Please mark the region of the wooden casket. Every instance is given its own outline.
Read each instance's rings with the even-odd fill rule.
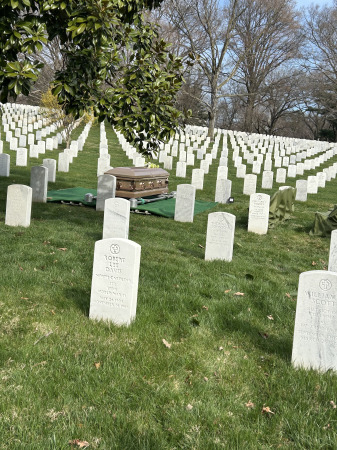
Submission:
[[[105,172],[105,174],[115,175],[116,179],[116,197],[135,198],[144,197],[168,193],[168,183],[169,173],[161,168],[133,167],[116,167]]]

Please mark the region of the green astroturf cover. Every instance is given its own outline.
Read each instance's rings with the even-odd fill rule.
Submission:
[[[47,196],[47,200],[50,202],[58,202],[65,201],[63,202],[81,203],[90,206],[95,206],[96,202],[95,200],[89,203],[84,201],[85,194],[90,193],[93,195],[97,195],[97,190],[88,188],[75,187],[77,188],[72,188],[52,191],[48,191]],[[154,202],[137,206],[137,210],[142,211],[147,211],[153,214],[169,218],[174,218],[175,202],[175,198],[170,198]],[[195,215],[210,209],[216,206],[218,202],[209,202],[197,200],[195,202],[194,216]]]

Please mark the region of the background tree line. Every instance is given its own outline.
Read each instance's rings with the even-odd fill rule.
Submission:
[[[172,44],[172,51],[182,57],[185,62],[192,59],[193,67],[185,66],[185,82],[179,94],[177,106],[181,109],[192,108],[192,114],[188,122],[209,127],[211,137],[215,126],[243,131],[280,135],[302,138],[336,140],[337,120],[337,0],[332,7],[312,5],[300,11],[292,0],[166,0],[154,14],[154,19],[160,23],[163,37]]]
[[[73,0],[69,3],[34,1],[1,0],[0,7],[2,15],[0,20],[1,38],[0,84],[2,101],[14,99],[22,103],[40,104],[41,97],[53,81],[54,91],[68,112],[76,114],[88,105],[96,109],[96,114],[120,126],[130,140],[142,145],[142,133],[152,136],[154,149],[157,141],[156,134],[161,133],[160,139],[167,137],[178,120],[209,127],[209,136],[213,136],[215,127],[302,138],[337,140],[337,0],[332,7],[311,5],[299,12],[293,0],[163,0],[130,2],[126,0],[117,2],[104,0],[96,4],[83,0]],[[162,39],[171,44],[170,53],[165,49]],[[176,113],[176,109],[181,112],[191,110],[191,115]],[[92,43],[96,41],[104,41],[104,47]],[[29,74],[24,73],[24,64],[28,64]],[[172,100],[178,91],[176,105]],[[128,10],[131,3],[134,9]]]

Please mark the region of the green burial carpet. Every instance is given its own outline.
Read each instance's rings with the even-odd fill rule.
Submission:
[[[52,190],[47,192],[47,201],[52,202],[63,202],[79,204],[80,203],[84,205],[92,206],[96,206],[96,199],[89,203],[84,201],[86,193],[90,193],[95,196],[97,195],[97,190],[93,189],[77,187],[76,188],[72,188],[57,190]]]
[[[176,198],[170,198],[166,199],[160,201],[142,205],[138,205],[137,209],[141,211],[147,211],[153,214],[169,218],[174,218],[175,204]],[[208,202],[199,200],[195,200],[194,215],[201,213],[214,207],[217,205],[217,202]]]
[[[50,202],[62,202],[87,205],[92,206],[96,206],[96,199],[89,203],[84,201],[85,194],[90,193],[95,196],[97,195],[97,190],[88,188],[75,187],[77,188],[72,188],[52,191],[48,191],[47,196],[47,200]],[[174,218],[175,200],[173,197],[168,199],[164,199],[159,201],[141,205],[138,205],[136,209],[140,211],[147,211],[153,214],[169,218]],[[216,206],[218,202],[208,202],[199,200],[195,200],[194,215],[201,213]]]

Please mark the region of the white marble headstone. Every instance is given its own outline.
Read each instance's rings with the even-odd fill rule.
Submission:
[[[32,202],[46,203],[47,199],[48,179],[48,168],[44,166],[33,166],[31,169],[30,186],[32,189]]]
[[[266,194],[260,193],[255,193],[250,196],[249,212],[248,223],[248,231],[253,232],[257,234],[266,234],[268,230],[269,211],[270,201],[270,196]]]
[[[337,316],[337,273],[318,270],[301,273],[299,280],[292,354],[292,362],[295,367],[300,367],[308,369],[315,369],[320,371],[337,370],[337,330],[336,326]]]
[[[114,238],[121,238],[128,239],[129,230],[130,212],[130,201],[122,198],[109,198],[105,200],[104,214],[103,227],[103,239]]]
[[[45,158],[47,159],[43,159],[43,166],[48,168],[48,182],[55,182],[56,180],[56,163],[57,163],[55,159]]]
[[[273,171],[263,171],[262,178],[262,189],[272,189],[273,185],[273,178],[274,174]]]
[[[307,180],[297,180],[296,183],[296,191],[295,200],[298,201],[303,201],[303,202],[307,201]]]
[[[204,173],[203,169],[194,169],[192,170],[192,174],[191,185],[192,185],[197,189],[201,190],[203,189],[204,177]]]
[[[32,195],[32,191],[31,187],[24,185],[17,184],[13,184],[8,186],[7,192],[5,224],[9,226],[18,226],[29,227],[31,219]]]
[[[118,238],[110,238],[97,241],[95,245],[92,280],[89,315],[90,319],[109,321],[117,325],[128,325],[135,319],[136,315],[138,289],[141,246],[134,242],[126,239]]]
[[[105,174],[98,177],[97,189],[96,210],[99,211],[104,211],[105,200],[109,198],[114,198],[116,191],[116,177],[109,174]]]
[[[258,175],[252,174],[247,174],[244,179],[243,194],[247,195],[251,195],[255,193],[256,192],[257,176]]]
[[[24,167],[27,166],[27,150],[26,148],[22,148],[18,147],[16,151],[16,166],[20,166]]]
[[[176,165],[176,177],[185,178],[186,176],[186,162],[178,161]]]
[[[216,212],[208,214],[208,220],[205,251],[205,260],[221,260],[232,261],[234,240],[235,224],[236,217],[230,213],[222,212]]]
[[[215,202],[217,202],[223,204],[227,203],[228,200],[231,196],[232,181],[227,179],[217,179],[216,183],[215,198]]]
[[[5,153],[1,153],[0,156],[0,176],[2,176],[9,177],[10,171],[10,155],[9,155]]]
[[[331,232],[329,255],[328,271],[337,272],[337,229],[336,229]]]
[[[181,222],[193,222],[195,201],[196,188],[194,186],[187,184],[182,184],[177,186],[177,190],[175,207],[175,211],[174,220]]]

